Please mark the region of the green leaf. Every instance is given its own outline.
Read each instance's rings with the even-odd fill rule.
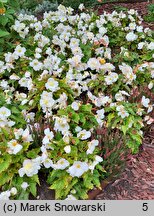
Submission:
[[[40,185],[40,183],[38,175],[33,175],[31,178],[31,179]]]
[[[80,111],[86,112],[90,112],[91,114],[92,105],[90,104],[86,104],[88,105],[83,105],[80,107]]]
[[[18,197],[16,198],[19,200],[28,200],[29,198],[29,192],[28,192],[24,190],[22,190],[22,191]]]
[[[8,21],[8,17],[6,16],[2,16],[1,14],[0,19],[0,25],[1,23],[3,27],[4,26],[6,25]]]
[[[37,157],[39,152],[40,152],[40,148],[36,148],[34,149],[33,149],[27,152],[27,157],[33,159]]]
[[[36,184],[35,182],[31,182],[30,184],[29,182],[29,189],[33,196],[36,197],[37,193],[37,189]]]
[[[129,129],[127,125],[122,125],[121,127],[122,131],[124,134],[125,136],[128,129]]]
[[[13,173],[9,173],[4,171],[5,172],[0,173],[0,187],[4,185],[10,181],[13,177],[14,174]]]
[[[76,123],[78,124],[80,119],[79,115],[74,112],[75,113],[72,113],[71,119]]]
[[[2,158],[0,158],[0,173],[6,170],[7,170],[10,165],[12,160],[11,161],[11,156],[10,155],[6,155]]]
[[[6,31],[0,30],[0,37],[4,37],[9,35],[10,33]]]

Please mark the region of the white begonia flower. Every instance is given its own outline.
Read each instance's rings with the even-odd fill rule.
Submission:
[[[150,42],[147,46],[147,49],[150,50],[154,50],[154,42]]]
[[[52,108],[55,104],[56,102],[53,98],[52,92],[43,91],[43,93],[41,95],[40,104],[43,110],[44,113],[45,111],[46,113],[47,109],[52,109]]]
[[[6,120],[6,118],[7,118],[11,115],[11,111],[7,108],[3,106],[3,107],[0,108],[0,119],[2,120]]]
[[[119,107],[118,105],[116,109],[118,112],[118,116],[122,116],[120,117],[124,118],[129,116],[129,113],[126,111],[124,106],[123,105],[119,105]]]
[[[19,44],[15,49],[14,54],[16,56],[15,59],[18,59],[18,57],[23,57],[25,55],[26,49],[25,47],[21,47]]]
[[[64,151],[69,154],[71,151],[71,147],[72,146],[68,145],[64,147]]]
[[[17,190],[14,186],[13,189],[12,187],[10,191],[11,195],[13,195],[13,196],[17,194]]]
[[[79,10],[83,11],[85,9],[84,4],[80,4],[78,8],[79,8]]]
[[[95,70],[99,71],[101,67],[101,65],[98,59],[94,58],[90,58],[87,63],[87,65],[91,70]]]
[[[27,129],[23,130],[22,136],[22,140],[25,142],[32,142],[33,140],[32,135],[30,133],[29,128],[25,128]]]
[[[50,167],[54,168],[54,165],[51,159],[47,158],[43,161],[44,168],[45,167],[46,168],[50,168]]]
[[[99,28],[99,32],[102,36],[107,33],[107,29],[106,28],[102,26],[102,27]]]
[[[132,42],[130,41],[135,41],[138,37],[139,36],[133,33],[135,32],[129,32],[126,36],[127,41]]]
[[[148,86],[149,89],[152,89],[154,85],[153,81],[152,83],[151,81]]]
[[[7,191],[1,192],[0,195],[0,200],[9,200],[9,199],[11,195],[11,193],[8,189]]]
[[[112,84],[118,80],[118,74],[113,72],[112,72],[107,76],[105,76],[105,81],[107,85],[111,85]]]
[[[19,80],[20,78],[21,77],[17,76],[14,72],[10,77],[11,80]]]
[[[126,84],[131,84],[133,80],[137,79],[136,78],[136,74],[133,73],[133,69],[128,65],[124,63],[121,64],[123,65],[119,65],[119,68],[125,76],[126,78]]]
[[[9,148],[8,151],[9,154],[16,154],[20,151],[22,151],[20,150],[24,147],[22,145],[18,144],[17,140],[10,140],[12,141],[8,142],[8,144],[7,144]]]
[[[139,49],[143,49],[143,47],[145,44],[145,42],[140,42],[138,45],[138,49],[141,50]]]
[[[103,109],[99,110],[96,111],[97,115],[100,119],[104,119],[104,114],[105,110]]]
[[[130,23],[129,26],[130,30],[135,30],[136,28],[136,23],[134,22]]]
[[[90,131],[86,131],[85,129],[81,131],[77,134],[77,137],[82,140],[85,140],[91,137],[91,132]]]
[[[24,160],[23,165],[23,167],[19,169],[19,176],[22,177],[26,174],[29,178],[30,177],[38,173],[38,172],[40,168],[40,163],[39,163],[33,159],[31,159],[33,160],[28,159]]]
[[[81,127],[77,126],[76,125],[75,132],[79,132],[83,129]]]
[[[66,199],[64,200],[78,200],[72,195],[68,195]]]
[[[88,171],[89,167],[87,163],[86,162],[76,161],[75,161],[71,167],[68,167],[70,168],[66,171],[73,177],[78,177],[78,178],[84,174],[84,173]]]
[[[34,60],[30,62],[30,66],[36,71],[42,70],[43,63],[42,65],[42,63],[37,60],[39,59],[34,59]]]
[[[72,109],[76,111],[79,110],[80,104],[79,102],[74,101],[71,105]]]
[[[25,120],[28,122],[26,123],[34,122],[35,114],[34,112],[29,112],[31,113],[27,113],[25,116]]]
[[[65,117],[54,117],[55,121],[56,119],[54,126],[54,130],[56,131],[60,131],[63,135],[69,130],[70,126],[69,126],[67,117],[63,116]]]
[[[54,169],[57,170],[58,169],[63,170],[70,165],[69,164],[69,163],[66,159],[62,158],[58,161],[56,162],[58,163],[54,164]]]
[[[43,138],[42,143],[46,145],[47,144],[49,144],[52,139],[53,139],[54,135],[52,131],[51,132],[49,128],[48,128],[44,130],[45,137]]]
[[[100,156],[96,155],[95,157],[95,161],[99,162],[99,163],[103,161],[103,158]]]
[[[147,113],[150,113],[153,109],[153,105],[149,105],[148,108]]]
[[[85,152],[88,154],[92,154],[94,151],[96,146],[98,146],[99,142],[98,140],[93,140],[89,142],[88,143],[88,150]]]
[[[29,186],[30,185],[26,182],[24,182],[21,184],[21,188],[24,190],[26,190]]]
[[[51,78],[50,77],[45,85],[46,89],[48,89],[53,92],[57,91],[59,88],[59,84],[55,79]]]
[[[35,23],[34,24],[35,31],[39,32],[40,31],[42,30],[42,26],[40,21],[39,21]]]
[[[150,99],[145,97],[146,96],[142,96],[141,104],[145,107],[148,108],[150,101]]]
[[[81,60],[82,56],[78,55],[76,55],[71,58],[67,60],[69,64],[73,67],[78,68],[80,66],[81,62]]]

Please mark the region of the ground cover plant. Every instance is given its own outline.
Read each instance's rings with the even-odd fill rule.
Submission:
[[[40,21],[34,15],[19,15],[10,28],[12,37],[10,46],[0,53],[0,184],[1,192],[0,199],[28,199],[30,194],[37,197],[37,186],[41,174],[45,176],[51,189],[55,190],[57,199],[87,199],[89,190],[100,186],[101,181],[110,174],[110,164],[113,160],[107,153],[104,158],[104,145],[113,146],[114,151],[122,145],[133,153],[137,153],[142,141],[144,128],[153,122],[152,113],[153,109],[154,47],[153,33],[150,29],[142,27],[142,19],[136,11],[106,13],[99,16],[92,12],[87,11],[81,3],[76,14],[72,8],[60,5],[57,11],[45,12],[43,17]],[[102,136],[106,137],[110,133],[110,140],[103,143]],[[103,133],[97,133],[103,129]]]

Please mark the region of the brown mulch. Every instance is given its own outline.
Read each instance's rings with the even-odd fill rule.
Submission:
[[[100,194],[96,196],[95,200],[147,200],[154,199],[154,125],[145,137],[142,148],[138,154],[130,157],[127,162],[127,166],[122,174],[119,179],[118,179],[114,182],[108,185]]]
[[[102,14],[103,12],[104,11],[111,12],[115,10],[114,6],[121,6],[129,9],[133,9],[132,8],[138,11],[139,15],[143,16],[142,17],[146,15],[147,15],[148,11],[148,8],[146,7],[150,4],[147,2],[141,2],[139,3],[114,3],[104,4],[102,5],[97,8],[99,14]],[[153,31],[154,29],[154,23],[150,23],[143,21],[143,25],[144,27],[148,27],[152,29]]]

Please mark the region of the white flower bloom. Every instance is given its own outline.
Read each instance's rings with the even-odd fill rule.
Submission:
[[[141,50],[139,49],[143,49],[143,47],[145,44],[145,42],[140,42],[138,45],[138,49]]]
[[[23,182],[21,185],[21,188],[24,190],[26,190],[29,185],[27,182]]]
[[[4,120],[11,115],[11,111],[7,108],[3,106],[3,107],[0,108],[0,120]]]
[[[41,62],[40,62],[36,59],[34,59],[31,63],[30,61],[30,66],[36,71],[42,70],[42,66],[43,66]]]
[[[64,136],[65,132],[67,132],[69,130],[70,126],[69,126],[67,117],[63,116],[65,117],[53,117],[57,120],[55,121],[54,130],[56,131],[60,131]]]
[[[131,42],[132,41],[136,40],[138,37],[139,36],[133,33],[135,32],[129,32],[126,36],[127,41]]]
[[[81,139],[81,140],[85,140],[91,137],[91,132],[89,131],[84,130],[80,131],[77,135],[77,137]]]
[[[69,154],[71,151],[71,147],[72,146],[68,145],[64,147],[64,151]]]
[[[67,60],[69,64],[73,67],[78,68],[80,66],[81,62],[81,60],[82,56],[78,55],[76,55],[71,58]]]
[[[116,109],[118,112],[118,116],[122,116],[120,117],[124,118],[129,116],[129,113],[126,111],[124,106],[123,105],[119,105],[119,107],[118,105]]]
[[[80,4],[78,8],[79,8],[79,10],[83,11],[85,9],[84,4]]]
[[[40,164],[33,159],[34,160],[27,159],[25,161],[24,159],[23,166],[23,167],[19,169],[19,176],[22,177],[26,174],[29,178],[30,177],[38,173],[38,172],[40,168]]]
[[[10,191],[11,195],[13,195],[13,196],[17,194],[17,190],[14,186],[13,189],[12,187]]]
[[[54,165],[54,169],[58,170],[57,169],[63,170],[67,167],[69,166],[69,162],[67,160],[63,158],[62,158],[55,164]]]
[[[0,200],[9,200],[10,196],[11,196],[11,192],[7,190],[8,191],[1,192],[0,195]]]
[[[102,36],[107,33],[107,29],[106,28],[102,26],[102,27],[99,28],[99,32]]]
[[[72,177],[78,177],[78,178],[84,174],[84,173],[88,171],[89,167],[87,163],[86,162],[76,161],[75,161],[73,165],[70,167],[69,168],[67,171]]]
[[[60,84],[56,81],[54,80],[56,79],[51,78],[50,77],[45,85],[46,89],[48,89],[53,92],[57,91],[59,89],[58,85]]]
[[[19,57],[23,57],[25,55],[26,49],[25,47],[21,47],[19,44],[15,49],[14,53],[16,57],[17,60],[18,58]]]
[[[105,81],[107,85],[111,85],[112,84],[118,80],[118,74],[116,73],[111,72],[108,76],[105,76]]]
[[[22,140],[25,142],[32,142],[33,140],[32,135],[30,133],[29,128],[27,128],[23,131],[22,136]]]
[[[141,102],[143,106],[147,108],[149,106],[150,100],[151,99],[144,97],[146,96],[142,96],[142,98]]]
[[[68,195],[66,199],[64,200],[78,200],[72,195]]]
[[[94,58],[90,58],[87,63],[87,65],[91,70],[95,70],[99,71],[101,67],[101,65],[98,59]]]
[[[103,158],[97,155],[95,157],[95,161],[99,162],[99,163],[103,161]]]
[[[43,91],[43,93],[41,95],[40,104],[44,112],[48,111],[46,110],[49,109],[53,109],[51,108],[55,105],[55,101],[56,102],[53,98],[52,92]]]
[[[147,49],[150,50],[154,50],[154,42],[150,42],[147,46]]]
[[[88,150],[85,152],[88,154],[92,154],[95,149],[96,146],[98,146],[99,142],[98,140],[93,140],[90,142],[88,142]]]
[[[45,144],[49,144],[52,139],[53,139],[54,135],[52,131],[51,132],[49,128],[45,129],[44,132],[45,136],[42,141],[44,145]]]
[[[153,81],[152,83],[151,81],[148,86],[149,89],[152,89],[154,85]]]
[[[11,154],[16,154],[20,151],[22,151],[20,150],[24,147],[22,145],[18,144],[17,140],[10,140],[12,141],[8,142],[8,148],[9,146],[8,153]]]
[[[83,129],[82,128],[78,126],[75,128],[75,132],[79,132]]]
[[[75,111],[79,110],[80,103],[75,101],[71,104],[72,109],[76,110]]]
[[[104,111],[105,113],[104,109],[100,109],[102,110],[98,110],[96,111],[97,115],[100,119],[103,119],[104,117]]]
[[[51,159],[47,158],[43,161],[44,168],[45,167],[46,168],[50,168],[50,167],[54,168],[54,165]]]
[[[150,113],[153,109],[153,105],[149,105],[148,108],[147,113]]]

